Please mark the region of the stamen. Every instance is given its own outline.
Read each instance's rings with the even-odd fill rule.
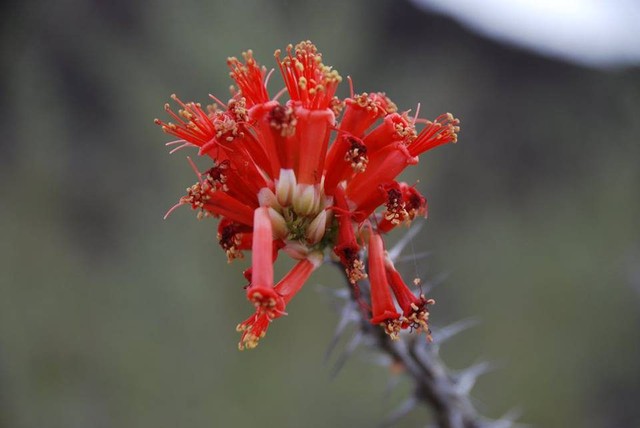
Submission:
[[[339,116],[343,109],[344,109],[345,105],[344,101],[341,101],[338,97],[334,96],[330,102],[329,107],[332,111],[336,117]]]
[[[287,92],[287,87],[283,88],[273,97],[272,101],[277,101],[283,94]]]
[[[351,284],[355,284],[360,280],[368,278],[365,272],[365,268],[364,263],[360,260],[359,253],[353,249],[348,247],[346,247],[341,250],[339,255],[342,263],[345,268],[345,271],[348,279]]]
[[[266,73],[266,67],[260,67],[253,57],[253,52],[249,50],[243,53],[244,64],[240,62],[237,58],[233,57],[228,58],[227,63],[231,70],[230,75],[232,79],[234,79],[237,84],[240,91],[233,96],[237,97],[241,95],[247,98],[249,106],[266,102],[270,99],[269,98],[264,81],[264,77]]]
[[[246,99],[245,97],[241,97],[236,99],[232,99],[229,103],[228,107],[228,111],[233,117],[236,122],[247,122],[248,118],[248,113]]]
[[[348,138],[351,146],[345,154],[344,159],[345,161],[350,163],[351,166],[356,173],[360,173],[365,171],[368,163],[367,148],[361,141],[355,138]]]
[[[225,160],[219,163],[214,162],[214,166],[208,170],[203,174],[206,182],[208,182],[214,190],[221,190],[225,192],[229,190],[227,185],[228,177],[226,172],[229,168],[230,164],[230,160]]]
[[[222,220],[218,229],[217,238],[221,247],[225,252],[229,263],[236,259],[242,259],[244,256],[239,247],[242,243],[243,236],[240,230],[240,225],[230,222]]]
[[[264,82],[264,86],[267,87],[268,85],[268,83],[272,75],[275,70],[275,68],[272,68],[268,73],[265,78]]]
[[[417,215],[426,216],[427,212],[427,203],[426,198],[417,191],[414,187],[406,185],[406,183],[401,183],[400,185],[402,190],[405,207],[407,214],[407,220],[412,221]]]
[[[187,156],[187,160],[190,166],[196,175],[201,185],[203,184],[202,175],[195,164],[191,158],[192,157]]]
[[[347,78],[349,84],[350,92],[350,98],[354,99],[354,87],[353,82],[351,76],[348,75]]]
[[[214,131],[211,120],[202,109],[200,104],[194,103],[184,103],[173,93],[171,98],[182,107],[177,114],[170,108],[169,104],[165,104],[164,109],[172,118],[176,120],[177,124],[171,122],[166,123],[158,119],[153,120],[157,125],[161,126],[164,132],[172,134],[192,144],[200,147],[212,139]]]
[[[225,252],[229,263],[236,259],[242,259],[244,256],[242,251],[251,249],[253,238],[252,228],[248,226],[236,222],[228,218],[222,218],[219,224],[217,236],[219,243]],[[249,282],[247,289],[251,284],[251,269],[248,269],[245,276]]]
[[[380,322],[380,326],[383,327],[385,333],[393,340],[399,340],[399,334],[402,328],[402,321],[399,319],[388,319],[381,323]]]
[[[265,336],[268,327],[272,320],[288,314],[284,311],[285,303],[281,296],[272,288],[260,288],[253,290],[249,289],[247,298],[254,304],[256,312],[246,320],[236,326],[236,331],[243,332],[239,345],[240,350],[255,348],[258,344],[259,340]]]
[[[285,107],[280,105],[276,105],[268,112],[268,119],[269,123],[272,128],[280,131],[281,136],[285,137],[294,135],[297,122],[297,120],[291,107]]]
[[[416,122],[416,121],[419,115],[419,113],[421,105],[422,104],[418,103],[416,108],[416,112],[415,114],[412,123],[414,127]]]
[[[384,214],[384,218],[390,222],[395,225],[399,224],[407,218],[408,214],[405,208],[405,204],[403,200],[402,193],[399,189],[394,188],[390,188],[387,192],[386,210]]]
[[[436,147],[444,144],[457,142],[457,134],[460,129],[459,125],[460,121],[452,116],[449,112],[438,117],[432,122],[427,121],[426,126],[419,134],[409,145],[409,150],[414,156]]]
[[[225,106],[227,104],[223,102],[218,98],[214,95],[213,94],[209,94],[209,97],[213,99],[217,104],[221,106]]]
[[[400,138],[397,138],[402,141],[406,144],[408,144],[413,141],[416,137],[416,131],[414,125],[407,126],[406,122],[400,121],[396,121],[394,125],[396,135]]]
[[[186,204],[181,201],[180,201],[169,209],[166,213],[163,218],[165,221],[169,216],[169,215],[179,207]]]
[[[185,141],[181,139],[177,139],[179,140],[176,140],[165,143],[165,146],[170,146],[178,144],[184,143]],[[154,120],[158,121],[160,120],[156,119]]]
[[[197,147],[192,144],[188,142],[184,142],[183,144],[177,147],[176,147],[169,151],[169,154],[172,154],[180,150],[181,149],[188,147]]]
[[[338,84],[342,79],[336,71],[322,63],[322,56],[310,41],[302,41],[294,47],[290,45],[286,47],[287,54],[284,58],[280,57],[282,51],[278,50],[273,54],[278,62],[284,80],[292,100],[301,102],[304,108],[316,110],[328,109]]]

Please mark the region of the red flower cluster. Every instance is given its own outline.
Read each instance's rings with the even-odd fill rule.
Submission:
[[[176,114],[167,104],[165,109],[175,122],[156,121],[164,131],[180,138],[167,144],[176,147],[171,151],[190,146],[198,147],[200,156],[211,157],[214,166],[204,172],[196,171],[198,180],[176,206],[189,205],[198,212],[199,218],[209,216],[219,218],[218,239],[229,261],[243,257],[243,251],[252,250],[252,266],[244,274],[250,282],[245,291],[256,312],[237,327],[242,334],[239,349],[255,347],[273,319],[283,316],[288,303],[323,260],[326,248],[341,262],[352,285],[367,277],[362,259],[364,250],[368,247],[368,274],[371,286],[370,322],[382,326],[393,339],[405,327],[429,332],[427,306],[434,301],[417,295],[405,284],[386,254],[381,235],[426,213],[426,200],[413,186],[394,180],[406,167],[418,163],[418,155],[437,146],[456,141],[459,122],[450,113],[429,121],[397,111],[396,105],[383,93],[352,94],[343,101],[334,95],[342,79],[336,71],[322,62],[322,56],[310,41],[287,47],[286,55],[277,50],[275,56],[286,87],[272,98],[266,89],[270,74],[254,60],[251,50],[243,54],[244,61],[229,57],[230,76],[237,84],[227,105],[212,96],[216,103],[205,107],[198,103],[184,103],[174,95],[173,100],[181,106]],[[280,250],[299,261],[294,268],[274,286],[273,264]],[[290,96],[287,102],[278,101],[285,92]],[[418,133],[416,124],[425,125]]]

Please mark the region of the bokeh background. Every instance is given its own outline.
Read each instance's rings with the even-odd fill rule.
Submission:
[[[194,179],[182,152],[170,156],[162,145],[169,139],[152,123],[171,93],[205,103],[209,92],[225,97],[229,83],[225,59],[251,47],[261,62],[273,67],[272,51],[303,39],[312,39],[343,76],[352,75],[357,91],[385,91],[404,110],[422,102],[421,114],[430,118],[449,110],[463,121],[459,143],[431,151],[408,175],[429,198],[430,217],[407,254],[431,251],[429,258],[405,265],[407,275],[419,274],[440,283],[432,292],[438,303],[431,312],[435,328],[471,316],[481,323],[443,347],[444,359],[455,369],[480,361],[496,362],[497,370],[481,379],[473,394],[477,407],[492,418],[519,408],[522,422],[542,427],[639,427],[640,421],[640,167],[640,69],[633,65],[571,63],[560,52],[549,58],[498,39],[489,39],[451,17],[400,0],[220,2],[34,0],[5,2],[1,6],[2,87],[0,185],[0,427],[366,427],[375,426],[410,393],[406,381],[389,393],[385,387],[396,374],[372,364],[369,352],[358,352],[335,379],[323,357],[337,319],[329,299],[315,284],[337,289],[344,286],[329,266],[316,275],[290,307],[290,316],[277,321],[258,350],[238,353],[235,325],[252,311],[243,296],[242,264],[229,266],[215,241],[215,222],[198,220],[186,207],[164,222],[162,216]],[[419,409],[397,424],[401,427],[425,426],[429,410]]]

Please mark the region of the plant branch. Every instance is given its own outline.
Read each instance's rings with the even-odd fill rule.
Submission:
[[[432,409],[436,426],[443,428],[505,428],[513,426],[512,417],[506,417],[499,420],[490,420],[480,415],[473,405],[469,393],[478,377],[490,369],[490,365],[485,363],[473,366],[458,373],[453,373],[442,361],[438,352],[440,344],[457,333],[476,323],[466,320],[434,332],[435,343],[428,343],[423,335],[402,334],[399,340],[392,340],[380,327],[369,322],[369,315],[358,303],[356,293],[346,280],[351,296],[342,295],[347,301],[341,312],[341,319],[329,352],[335,347],[335,343],[344,332],[347,324],[357,323],[358,327],[356,334],[358,344],[362,343],[386,355],[396,365],[403,368],[406,375],[414,384],[414,394],[394,414],[385,425],[390,425],[410,411],[416,404],[421,403]],[[350,341],[349,346],[338,359],[334,372],[339,371],[345,361],[355,350]],[[368,293],[368,281],[360,281],[360,299]],[[334,263],[343,271],[339,263]],[[400,251],[395,251],[396,257]]]

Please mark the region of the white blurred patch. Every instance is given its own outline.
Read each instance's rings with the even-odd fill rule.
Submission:
[[[597,66],[627,65],[640,63],[640,0],[410,0],[420,7],[448,15],[477,31],[495,39],[534,50],[542,54],[587,65]]]

